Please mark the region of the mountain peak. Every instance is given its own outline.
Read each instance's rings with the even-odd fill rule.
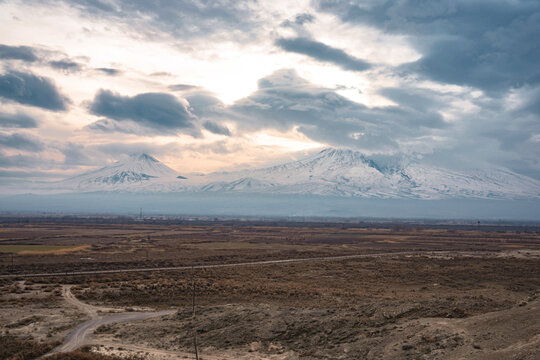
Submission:
[[[160,161],[153,157],[145,153],[134,153],[130,155],[130,159],[140,161],[149,161],[159,163]]]
[[[316,156],[316,158],[325,159],[330,159],[330,160],[343,162],[344,161],[365,161],[365,156],[361,152],[353,150],[346,148],[325,148],[319,152]]]
[[[334,154],[348,152],[348,153],[352,152],[352,150],[345,148],[339,148],[327,147],[329,148],[325,148],[319,152],[321,153],[319,154],[330,154],[328,155]]]
[[[187,179],[148,154],[142,153],[131,155],[127,161],[121,161],[67,180],[60,185],[62,189],[70,188],[77,191],[114,190],[145,191],[181,191],[271,193],[313,195],[372,197],[383,198],[406,198],[429,199],[474,197],[479,198],[540,198],[540,182],[511,172],[494,170],[486,171],[458,171],[430,165],[406,155],[364,154],[360,151],[346,148],[326,148],[303,159],[265,168],[225,173],[220,173]]]
[[[174,178],[179,175],[175,171],[148,154],[144,153],[136,153],[130,155],[127,160],[119,161],[99,169],[84,173],[65,180],[68,183],[75,184],[75,188],[94,189],[102,189],[103,187],[113,189],[124,186],[137,186],[146,183],[153,183],[166,181]]]

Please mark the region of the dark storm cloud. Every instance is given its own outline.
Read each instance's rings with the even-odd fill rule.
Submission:
[[[0,59],[6,59],[21,60],[29,62],[33,62],[38,60],[35,50],[31,47],[25,46],[9,46],[0,44]]]
[[[215,134],[222,135],[230,136],[231,135],[230,130],[226,127],[212,121],[207,121],[203,123],[203,127],[207,130]]]
[[[361,104],[353,102],[326,88],[317,87],[302,79],[293,70],[281,70],[259,81],[259,90],[231,106],[228,110],[233,112],[237,117],[240,128],[251,130],[275,128],[285,132],[295,127],[311,139],[337,146],[351,146],[370,150],[389,151],[397,151],[399,141],[412,139],[430,134],[432,130],[447,126],[433,104],[434,100],[426,100],[419,95],[411,96],[418,103],[414,106],[404,106],[400,103],[396,106],[377,107],[369,108]],[[429,106],[420,106],[423,101]],[[399,102],[397,94],[393,99]],[[396,90],[388,89],[389,94]]]
[[[35,128],[38,126],[38,122],[31,116],[21,112],[12,113],[0,112],[0,127],[9,128]]]
[[[0,133],[0,146],[14,149],[31,151],[35,152],[43,150],[44,147],[40,140],[34,138],[27,135],[15,133],[9,134]]]
[[[415,71],[439,82],[476,87],[496,95],[507,89],[540,82],[540,48],[538,41],[540,37],[540,2],[527,0],[519,1],[480,1],[476,0],[440,1],[421,0],[385,1],[375,1],[371,2],[357,1],[318,0],[313,2],[319,10],[335,13],[344,21],[377,27],[386,32],[409,35],[411,43],[424,55],[420,60],[403,68],[404,70]]]
[[[100,90],[96,95],[90,106],[90,110],[93,114],[102,116],[119,121],[132,121],[138,124],[156,132],[174,132],[180,130],[184,130],[194,135],[194,117],[187,108],[187,104],[180,101],[175,97],[169,94],[161,93],[146,93],[137,95],[132,97],[119,95],[108,90]]]
[[[68,59],[63,59],[65,60],[60,60],[50,61],[49,64],[51,67],[68,72],[79,71],[82,69],[82,65],[74,61],[72,61]]]
[[[66,110],[70,100],[59,92],[54,83],[51,79],[28,73],[16,71],[10,71],[0,76],[0,97],[23,104],[34,106],[56,111]]]
[[[310,39],[301,37],[295,38],[280,38],[275,41],[276,45],[286,51],[306,55],[319,61],[324,62],[331,63],[340,67],[345,70],[358,71],[363,71],[369,69],[371,65],[362,60],[348,54],[344,51]]]
[[[175,1],[167,0],[157,0],[153,1],[141,0],[119,0],[114,2],[93,0],[48,0],[51,4],[65,3],[80,10],[82,14],[93,17],[108,18],[117,22],[123,22],[132,27],[135,31],[154,37],[160,33],[169,34],[181,39],[206,37],[213,35],[236,39],[252,39],[259,28],[259,20],[250,5],[256,4],[256,0],[204,0],[200,1],[182,0]]]
[[[121,74],[122,72],[121,70],[112,68],[96,68],[96,70],[101,72],[107,75],[112,76],[116,76]]]

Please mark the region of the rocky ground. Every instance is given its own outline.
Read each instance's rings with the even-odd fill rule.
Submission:
[[[140,272],[39,278],[5,277],[0,279],[0,353],[6,359],[33,359],[62,343],[72,329],[88,320],[115,313],[173,310],[172,314],[143,320],[108,324],[98,327],[78,352],[52,355],[51,359],[193,359],[193,337],[195,332],[201,359],[451,359],[538,359],[540,355],[540,276],[540,244],[536,233],[429,230],[367,230],[293,229],[280,238],[272,227],[244,232],[235,228],[230,242],[223,241],[207,228],[171,229],[171,234],[190,234],[179,246],[167,237],[149,245],[155,257],[161,242],[180,254],[184,250],[200,261],[238,261],[244,251],[249,259],[345,253],[366,249],[374,252],[410,250],[414,254],[370,257],[333,261],[318,261],[177,271]],[[28,269],[53,270],[55,262],[67,268],[77,255],[29,255],[18,260]],[[100,253],[102,245],[95,239],[95,247],[78,256],[87,258],[111,257],[110,267],[126,259]],[[125,248],[133,238],[135,248],[141,250],[140,235],[126,234],[115,228],[114,235]],[[36,242],[59,238],[68,243],[69,230],[54,227],[54,236],[42,236]],[[292,241],[292,236],[299,230],[303,235]],[[194,284],[196,317],[192,308]],[[265,243],[263,234],[274,234]],[[445,253],[431,253],[440,249],[452,250]],[[486,253],[480,244],[491,249]],[[110,245],[111,252],[119,248]],[[272,249],[272,241],[279,243]]]

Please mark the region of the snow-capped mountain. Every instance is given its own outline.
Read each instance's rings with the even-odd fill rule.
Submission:
[[[211,174],[205,177],[201,191],[225,191],[328,195],[385,198],[422,198],[427,199],[457,197],[492,198],[540,198],[540,181],[502,169],[458,171],[428,165],[414,159],[395,157],[388,157],[376,160],[365,156],[359,152],[351,150],[330,148],[301,160],[261,169],[219,174]]]
[[[58,184],[63,190],[81,192],[98,191],[193,192],[291,194],[301,194],[382,198],[407,198],[428,199],[451,198],[499,198],[503,199],[540,198],[540,181],[500,168],[487,170],[459,171],[428,165],[416,159],[400,157],[372,158],[356,151],[343,149],[326,149],[304,159],[266,168],[223,173],[214,173],[206,175],[180,176],[173,170],[147,154],[132,155],[126,162],[121,162],[65,180]]]
[[[69,190],[86,192],[91,191],[124,190],[135,190],[162,191],[171,190],[168,186],[173,185],[185,177],[177,175],[175,171],[148,154],[132,154],[126,161],[118,162],[94,171],[87,172],[77,176],[69,178],[55,184],[59,187]]]

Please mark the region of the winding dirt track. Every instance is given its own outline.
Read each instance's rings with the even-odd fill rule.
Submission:
[[[275,260],[257,261],[250,262],[232,263],[215,264],[188,266],[164,267],[140,268],[127,268],[119,269],[97,270],[80,271],[45,273],[7,274],[0,275],[0,278],[29,277],[40,277],[65,276],[121,273],[126,272],[148,272],[167,271],[214,268],[265,265],[294,263],[305,262],[328,261],[335,261],[362,258],[379,257],[404,256],[424,256],[428,255],[437,256],[479,256],[494,255],[497,253],[486,251],[408,251],[404,252],[392,252],[378,253],[358,254],[335,256],[299,258]]]
[[[64,352],[69,352],[77,349],[84,345],[98,345],[102,347],[121,348],[137,353],[148,353],[163,359],[193,359],[194,355],[188,352],[174,351],[170,351],[148,347],[141,345],[128,344],[111,341],[101,341],[93,340],[92,336],[95,329],[102,325],[123,322],[142,320],[157,317],[174,314],[177,310],[168,310],[153,312],[122,312],[124,309],[94,306],[83,302],[77,299],[71,291],[71,285],[65,285],[62,289],[62,294],[66,302],[71,305],[90,316],[90,319],[78,326],[68,334],[63,344],[57,347],[41,358],[44,358],[55,353]],[[210,360],[236,360],[240,358],[236,355],[213,355],[205,354],[204,358]],[[100,315],[99,312],[116,312],[116,314],[108,315]],[[250,359],[260,359],[252,355],[248,355]]]
[[[76,307],[83,312],[90,316],[90,320],[88,320],[71,331],[66,338],[63,344],[54,349],[50,354],[57,352],[67,352],[72,351],[88,343],[90,338],[94,331],[100,326],[113,323],[132,321],[143,320],[156,317],[174,314],[177,310],[168,310],[153,312],[126,312],[109,315],[99,315],[97,311],[120,311],[117,309],[112,309],[93,306],[89,304],[84,303],[79,300],[71,293],[70,286],[64,286],[62,291],[65,301]]]
[[[57,352],[67,352],[75,350],[85,344],[96,329],[100,326],[113,323],[143,320],[155,317],[170,315],[176,312],[176,310],[163,310],[165,311],[151,312],[129,312],[118,314],[102,316],[87,321],[76,328],[68,335],[64,343],[55,350]]]

